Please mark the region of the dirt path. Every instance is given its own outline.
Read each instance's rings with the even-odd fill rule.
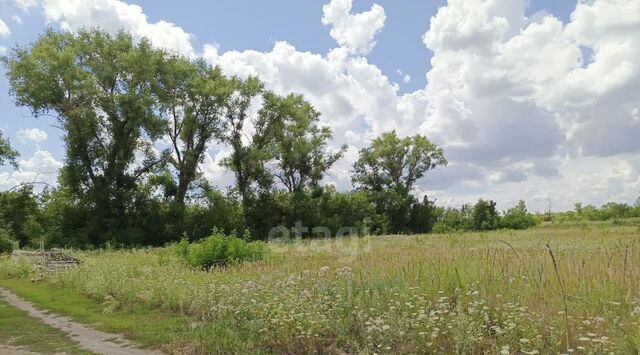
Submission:
[[[0,354],[5,355],[37,355],[37,353],[35,353],[28,351],[24,350],[20,347],[13,346],[0,344]]]
[[[100,354],[119,355],[140,355],[163,354],[156,351],[138,349],[121,335],[102,332],[73,321],[69,318],[47,313],[35,308],[33,304],[23,299],[9,291],[0,287],[0,293],[10,305],[26,312],[32,317],[38,319],[44,323],[60,330],[68,334],[70,338],[78,343],[83,349]],[[0,351],[4,351],[1,347]]]

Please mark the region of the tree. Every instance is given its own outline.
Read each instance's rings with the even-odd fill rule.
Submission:
[[[235,173],[237,188],[245,208],[251,197],[254,185],[264,190],[268,189],[272,183],[272,178],[264,164],[273,157],[273,144],[275,137],[275,131],[278,126],[270,117],[264,109],[252,110],[252,103],[261,100],[265,93],[263,84],[256,78],[251,77],[244,81],[236,78],[231,81],[234,89],[226,108],[226,114],[221,127],[219,137],[220,141],[229,145],[231,149],[230,155],[223,160],[223,165]]]
[[[422,202],[416,202],[412,205],[409,226],[410,231],[413,233],[427,233],[432,231],[438,217],[438,213],[443,213],[436,206],[434,201],[429,200],[427,196],[424,196]]]
[[[524,201],[520,200],[517,205],[507,210],[502,217],[500,221],[501,227],[511,229],[526,229],[535,226],[538,222],[535,216],[534,216],[528,212]]]
[[[496,206],[496,202],[489,200],[479,199],[477,203],[474,205],[472,215],[472,229],[476,231],[483,231],[494,230],[498,228],[500,220],[500,217],[497,211]]]
[[[420,135],[402,138],[398,137],[395,131],[385,133],[373,140],[371,146],[361,150],[352,173],[352,180],[356,188],[369,192],[378,207],[378,212],[386,214],[389,218],[392,232],[396,233],[407,232],[411,216],[411,206],[417,201],[410,194],[416,181],[423,177],[430,170],[438,166],[447,164],[443,151],[425,137]]]
[[[275,132],[274,156],[276,168],[274,174],[290,193],[299,193],[306,188],[316,188],[328,170],[343,156],[346,146],[342,146],[337,152],[328,152],[327,143],[332,138],[332,130],[328,127],[318,125],[320,114],[311,104],[305,101],[301,95],[291,94],[284,97],[266,92],[263,110],[266,120],[280,126]]]
[[[185,197],[191,185],[198,178],[197,167],[203,160],[207,147],[215,137],[219,135],[222,122],[233,87],[218,67],[213,68],[203,60],[193,62],[179,56],[164,57],[160,67],[158,85],[156,91],[159,99],[161,116],[166,120],[166,131],[175,151],[170,161],[176,171],[177,179],[177,185],[175,189],[175,201],[180,205],[184,205]]]
[[[158,72],[159,61],[166,53],[151,47],[150,41],[143,39],[136,44],[129,33],[121,32],[113,36],[103,31],[93,30],[76,33],[48,31],[31,45],[15,49],[6,60],[11,91],[18,105],[29,107],[35,116],[54,115],[63,131],[66,148],[66,159],[60,182],[69,188],[93,213],[95,242],[105,242],[98,236],[134,223],[127,218],[132,205],[137,183],[166,160],[167,152],[159,155],[154,153],[153,143],[163,132],[163,122],[156,114],[156,103],[152,88]]]
[[[17,159],[19,157],[19,153],[12,148],[8,140],[3,137],[3,133],[4,132],[0,131],[0,166],[4,165],[4,164],[8,163],[17,169],[18,168]]]
[[[26,185],[15,191],[10,191],[0,192],[0,226],[7,230],[8,233],[23,246],[30,244],[32,235],[28,234],[31,230],[27,227],[31,221],[38,216],[39,212],[38,202],[31,186]]]
[[[444,156],[443,151],[425,137],[420,135],[402,138],[398,137],[395,131],[384,133],[373,141],[371,146],[361,150],[359,158],[354,166],[352,181],[361,188],[373,191],[381,191],[385,189],[392,189],[407,195],[412,189],[415,182],[421,178],[429,171],[440,165],[446,166],[447,162]]]

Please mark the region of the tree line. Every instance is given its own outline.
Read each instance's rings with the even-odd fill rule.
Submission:
[[[75,33],[48,30],[32,44],[14,48],[4,59],[11,93],[17,105],[28,108],[35,117],[52,116],[63,133],[65,159],[55,188],[46,188],[37,196],[29,186],[0,194],[0,238],[17,240],[23,246],[42,241],[51,246],[98,246],[110,243],[125,245],[160,245],[186,237],[196,239],[206,236],[215,228],[228,233],[235,232],[253,239],[265,239],[275,226],[325,226],[334,233],[344,226],[352,226],[355,233],[420,233],[461,228],[456,221],[471,213],[473,222],[463,228],[483,230],[499,228],[495,203],[481,200],[474,208],[442,209],[426,198],[419,200],[412,195],[415,183],[436,167],[448,165],[443,151],[424,136],[399,137],[394,131],[384,133],[359,152],[359,157],[351,171],[353,191],[341,192],[323,182],[328,172],[343,155],[347,146],[331,148],[332,129],[320,124],[320,113],[299,94],[280,95],[268,90],[258,78],[229,76],[201,59],[191,59],[152,46],[148,40],[135,41],[129,33],[121,32],[113,35],[100,30],[85,30]],[[223,191],[210,184],[199,169],[210,146],[217,146],[227,153],[221,164],[235,177],[234,187]],[[16,164],[17,153],[0,135],[0,163]],[[526,208],[520,206],[520,212],[529,218]]]

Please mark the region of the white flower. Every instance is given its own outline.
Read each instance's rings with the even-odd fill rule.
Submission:
[[[327,266],[323,266],[319,269],[318,276],[324,276],[329,272],[330,268]]]

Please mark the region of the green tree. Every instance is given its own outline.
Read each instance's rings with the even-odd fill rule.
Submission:
[[[236,180],[236,186],[241,198],[246,217],[251,200],[256,192],[268,191],[273,183],[273,179],[265,165],[273,156],[273,145],[275,138],[275,132],[279,125],[275,121],[271,120],[267,110],[263,108],[255,109],[254,102],[259,101],[266,102],[263,98],[265,94],[264,85],[256,78],[251,77],[246,80],[241,80],[236,78],[232,79],[233,92],[227,104],[225,117],[222,123],[218,138],[232,149],[230,155],[223,160],[222,164],[234,173]]]
[[[17,104],[29,107],[35,116],[48,114],[55,116],[64,132],[66,158],[61,177],[61,184],[69,188],[74,195],[83,200],[84,206],[92,210],[93,235],[107,235],[106,231],[114,231],[134,224],[128,216],[133,204],[137,183],[166,160],[167,153],[156,155],[153,148],[154,140],[164,133],[163,122],[157,115],[156,102],[152,88],[157,75],[160,60],[166,54],[153,48],[148,40],[144,39],[136,43],[128,33],[121,32],[113,36],[103,31],[93,30],[76,33],[48,31],[32,44],[13,50],[6,60],[9,83]],[[98,237],[93,242],[101,243],[107,240]]]
[[[500,221],[500,217],[496,208],[496,201],[480,199],[473,207],[471,228],[476,231],[485,231],[498,229]]]
[[[34,220],[39,214],[38,200],[34,194],[31,186],[26,185],[15,191],[10,191],[0,192],[0,222],[5,225],[0,227],[4,227],[11,236],[18,241],[21,246],[28,245],[31,241],[26,226],[30,220]]]
[[[372,142],[371,146],[361,150],[352,172],[352,181],[357,188],[369,192],[379,211],[389,217],[391,232],[398,233],[409,232],[408,226],[410,222],[412,205],[417,201],[411,194],[415,182],[423,177],[430,170],[438,166],[447,164],[443,151],[425,137],[418,135],[402,138],[398,137],[395,131],[382,134]]]
[[[222,73],[219,67],[213,68],[203,60],[198,60],[194,62],[179,56],[166,56],[160,66],[156,91],[160,104],[160,111],[162,116],[166,121],[166,132],[172,143],[174,151],[170,162],[174,168],[177,180],[175,188],[175,200],[179,206],[184,205],[185,197],[193,182],[199,177],[198,170],[198,165],[203,161],[206,150],[214,138],[220,134],[223,117],[227,113],[226,108],[233,89],[230,81]]]
[[[4,132],[0,131],[0,166],[4,165],[4,164],[8,163],[17,169],[18,168],[17,159],[19,157],[19,153],[12,148],[8,140],[3,137],[3,133]]]
[[[517,205],[507,210],[502,217],[500,221],[501,227],[511,229],[524,229],[529,228],[535,226],[538,222],[537,218],[533,215],[528,212],[524,201],[520,200]]]
[[[382,191],[388,189],[397,191],[404,195],[409,194],[412,190],[414,183],[421,178],[429,171],[440,165],[446,166],[447,162],[444,156],[443,151],[425,137],[420,135],[402,138],[398,137],[395,131],[384,133],[379,137],[374,139],[370,147],[365,148],[360,151],[358,160],[354,165],[352,180],[356,186],[369,191]]]
[[[318,125],[320,113],[300,95],[293,94],[283,97],[266,92],[264,108],[265,119],[280,126],[275,132],[274,150],[275,168],[274,175],[285,187],[289,193],[299,193],[306,188],[317,188],[325,173],[343,156],[346,146],[341,147],[337,152],[328,152],[327,143],[332,137],[332,130],[328,127]]]

